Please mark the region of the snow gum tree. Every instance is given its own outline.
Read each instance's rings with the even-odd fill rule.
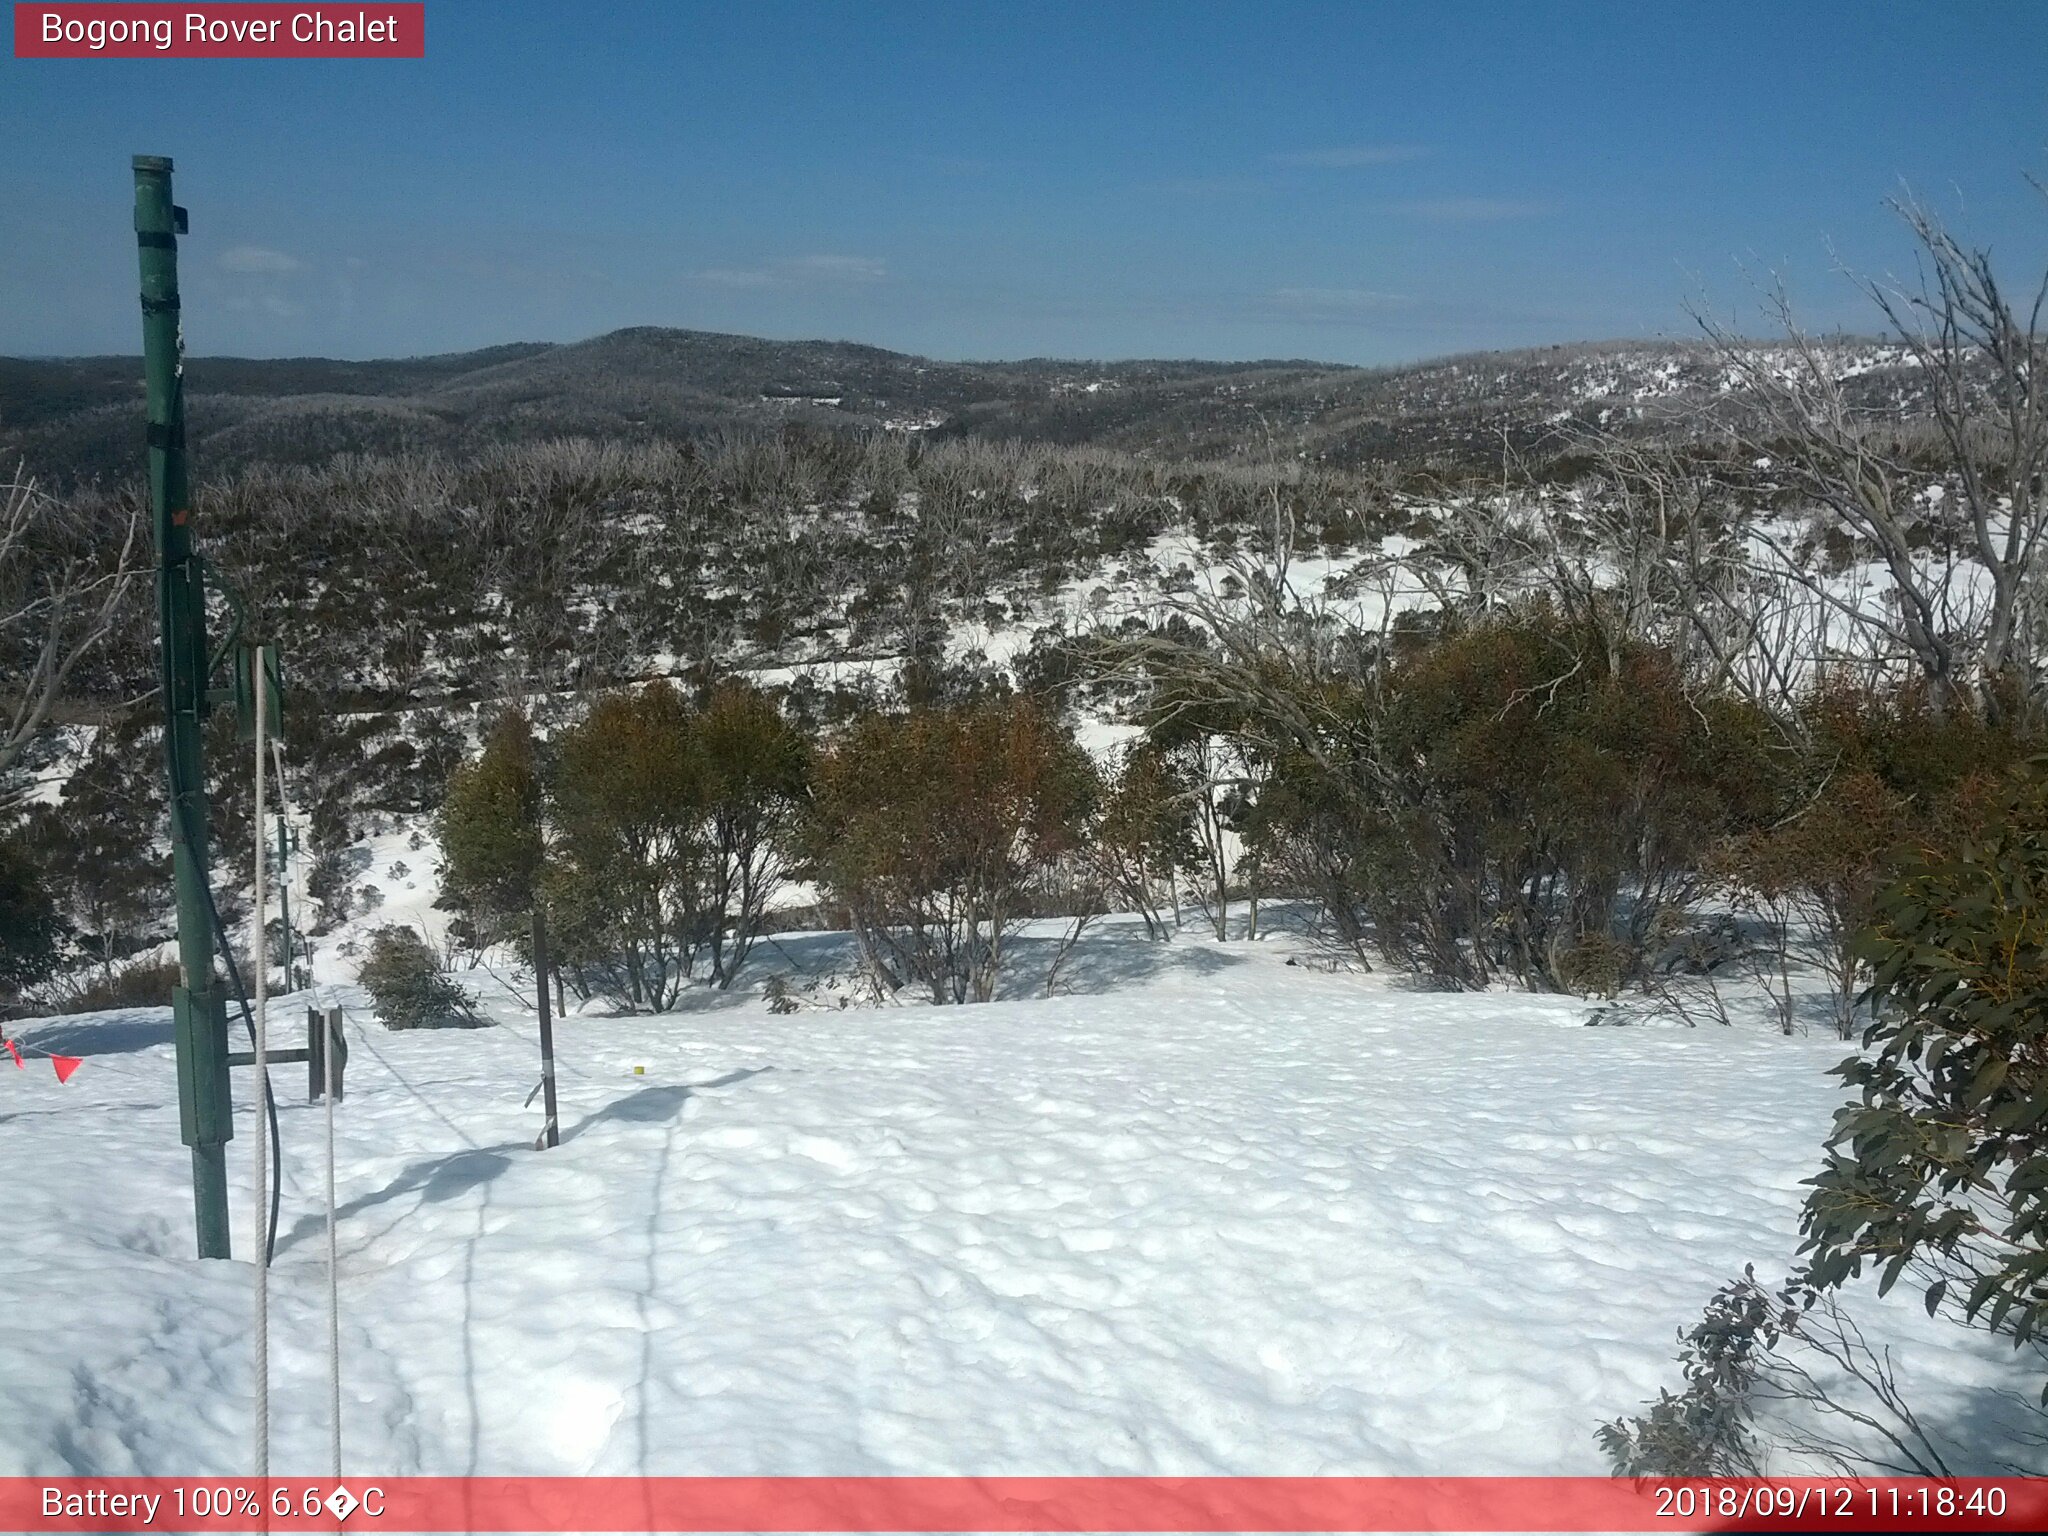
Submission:
[[[1637,974],[1652,946],[1700,893],[1702,857],[1723,838],[1754,823],[1774,804],[1769,723],[1733,698],[1689,689],[1667,651],[1636,640],[1611,646],[1541,601],[1440,634],[1413,638],[1356,678],[1271,678],[1261,686],[1276,697],[1247,713],[1246,728],[1264,733],[1274,764],[1256,831],[1332,907],[1337,936],[1355,949],[1366,932],[1387,959],[1456,986],[1480,986],[1504,974],[1544,987],[1606,992]]]
[[[764,693],[745,684],[727,683],[715,688],[693,726],[704,775],[705,837],[708,843],[706,909],[713,916],[707,930],[712,984],[727,988],[746,961],[761,927],[769,900],[786,879],[797,817],[804,800],[810,772],[810,746]]]
[[[631,1002],[657,1011],[674,1006],[688,980],[701,972],[719,989],[733,984],[759,935],[772,898],[787,878],[810,769],[810,745],[763,692],[739,683],[719,684],[700,707],[692,707],[672,684],[603,697],[558,738],[549,799],[549,856],[533,869],[548,907],[555,955],[583,993],[615,973]],[[519,871],[533,844],[503,842]]]
[[[1381,760],[1421,769],[1391,809],[1401,834],[1382,867],[1408,921],[1428,929],[1427,892],[1443,900],[1471,938],[1456,953],[1481,981],[1498,969],[1539,984],[1602,991],[1630,975],[1661,919],[1694,899],[1700,854],[1713,838],[1753,815],[1766,781],[1758,755],[1764,726],[1725,698],[1691,696],[1664,652],[1638,643],[1621,646],[1619,667],[1610,667],[1610,652],[1540,606],[1510,620],[1477,626],[1394,665],[1377,731]],[[1445,959],[1446,934],[1430,944]]]
[[[452,776],[437,821],[443,854],[442,887],[444,900],[460,912],[470,940],[478,949],[516,936],[525,917],[532,912],[543,851],[542,825],[543,793],[531,727],[523,711],[508,708],[496,721],[477,760],[459,767]]]
[[[1243,735],[1224,729],[1208,729],[1198,715],[1185,715],[1156,724],[1148,733],[1147,746],[1162,757],[1165,771],[1174,781],[1181,832],[1176,838],[1180,870],[1188,876],[1190,891],[1218,941],[1227,940],[1232,890],[1244,873],[1248,818],[1254,805],[1258,760],[1246,747]]]
[[[556,855],[574,868],[585,905],[607,915],[602,947],[617,955],[629,1000],[656,1012],[672,1007],[680,995],[701,937],[705,852],[696,831],[706,804],[705,774],[691,738],[691,715],[675,687],[664,682],[598,699],[583,720],[560,734],[552,800]]]
[[[1124,754],[1106,788],[1101,814],[1091,840],[1094,862],[1105,886],[1121,907],[1141,915],[1149,938],[1170,939],[1176,924],[1176,871],[1198,861],[1190,814],[1193,792],[1185,771],[1164,752],[1144,743]]]
[[[870,716],[856,723],[820,760],[809,832],[816,866],[836,899],[844,904],[869,971],[880,989],[891,994],[914,984],[938,1003],[986,1002],[992,997],[1016,927],[1029,914],[1032,883],[1081,842],[1100,789],[1093,765],[1069,732],[1028,699],[1010,699],[895,716]]]

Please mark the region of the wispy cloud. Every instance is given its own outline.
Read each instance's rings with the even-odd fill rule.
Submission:
[[[1279,166],[1305,168],[1336,169],[1368,167],[1408,162],[1426,157],[1431,152],[1427,146],[1408,144],[1379,144],[1314,149],[1275,153],[1267,156],[1268,162]]]
[[[1175,195],[1207,197],[1225,197],[1299,190],[1302,180],[1282,173],[1297,170],[1341,170],[1388,166],[1422,159],[1434,153],[1429,146],[1412,144],[1378,144],[1329,147],[1268,153],[1252,169],[1175,177],[1147,184],[1149,189]]]
[[[293,319],[305,313],[305,307],[273,292],[255,295],[224,295],[217,301],[224,310],[244,314],[256,314],[275,319]]]
[[[777,278],[766,270],[756,269],[710,268],[691,274],[695,281],[715,286],[738,289],[745,288],[766,288],[776,285]]]
[[[281,275],[299,270],[302,264],[295,258],[280,251],[253,245],[237,245],[223,250],[217,259],[219,266],[226,271],[249,274]]]
[[[1270,192],[1274,188],[1271,178],[1242,175],[1214,175],[1177,177],[1140,184],[1136,190],[1160,193],[1174,197],[1209,198],[1236,197]]]
[[[1555,203],[1542,200],[1502,198],[1458,197],[1417,200],[1386,205],[1386,212],[1433,222],[1490,222],[1542,217],[1558,211]]]
[[[1269,306],[1287,313],[1290,317],[1334,319],[1379,315],[1409,307],[1415,301],[1407,295],[1358,288],[1282,287],[1273,290],[1266,298]]]
[[[885,262],[875,258],[820,254],[797,258],[785,264],[787,270],[797,275],[824,280],[863,282],[881,281],[888,276]]]
[[[816,254],[799,257],[781,258],[752,267],[726,267],[705,269],[693,274],[696,281],[730,289],[760,289],[823,286],[867,285],[884,281],[889,276],[886,262],[875,258],[828,254]]]

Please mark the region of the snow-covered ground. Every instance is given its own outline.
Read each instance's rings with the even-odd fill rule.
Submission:
[[[398,1034],[368,1023],[353,988],[348,1096],[337,1112],[346,1463],[385,1473],[1601,1473],[1594,1427],[1675,1383],[1674,1334],[1748,1261],[1772,1279],[1790,1263],[1801,1189],[1842,1089],[1825,1074],[1841,1044],[1725,1028],[1585,1027],[1588,1005],[1551,996],[1434,994],[1303,964],[1297,941],[1150,943],[1115,920],[1076,956],[1071,993],[976,1007],[768,1011],[760,995],[710,996],[666,1018],[574,1016],[559,1026],[563,1144],[539,1153],[535,1023],[509,987],[472,972],[493,1028]],[[251,1267],[194,1260],[167,1014],[146,1011],[28,1023],[29,1071],[0,1073],[0,1164],[10,1171],[6,1242],[0,1246],[0,1473],[228,1473],[249,1465]],[[287,1177],[272,1301],[274,1470],[318,1472],[326,1456],[321,1124],[298,1067],[279,1067]],[[1874,1339],[1895,1344],[1916,1407],[1934,1424],[1969,1425],[2004,1352],[1920,1316],[1913,1297],[1854,1300]],[[251,1253],[251,1122],[245,1108],[232,1149],[239,1255]],[[774,964],[822,971],[844,963],[836,936],[780,937]],[[87,1056],[65,1086],[34,1053]],[[274,1010],[289,1044],[304,1014],[296,998]]]

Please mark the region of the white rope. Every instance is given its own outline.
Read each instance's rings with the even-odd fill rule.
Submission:
[[[320,1025],[323,1035],[323,1095],[325,1102],[326,1142],[326,1237],[327,1247],[330,1440],[333,1476],[338,1480],[342,1476],[338,1264],[337,1253],[334,1107],[339,1056],[339,1009],[320,1012]]]
[[[340,1058],[342,1008],[323,1006],[323,990],[312,976],[312,957],[308,949],[308,983],[314,999],[322,1041],[322,1081],[325,1128],[325,1220],[328,1300],[328,1375],[332,1474],[338,1481],[342,1474],[341,1361],[340,1349],[335,1132],[334,1109]],[[296,818],[285,777],[282,753],[273,749],[279,803],[288,825]],[[297,861],[292,856],[292,839],[288,837],[281,876],[289,889],[294,880]]]
[[[256,650],[252,670],[255,675],[255,730],[253,826],[255,907],[252,928],[252,959],[254,999],[254,1077],[259,1085],[267,1083],[267,965],[265,923],[265,882],[267,855],[263,830],[265,789],[266,683],[262,650]],[[267,1256],[264,1250],[268,1216],[268,1131],[266,1115],[260,1107],[256,1115],[255,1178],[256,1197],[255,1216],[254,1382],[255,1388],[254,1425],[255,1477],[269,1477],[268,1333]]]

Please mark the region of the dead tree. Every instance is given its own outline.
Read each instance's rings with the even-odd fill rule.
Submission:
[[[1894,407],[1860,404],[1841,365],[1840,350],[1801,331],[1781,288],[1765,301],[1785,340],[1762,348],[1699,316],[1708,340],[1753,404],[1756,418],[1736,426],[1743,448],[1770,461],[1794,489],[1872,553],[1891,578],[1895,610],[1884,616],[1835,592],[1826,579],[1786,552],[1784,571],[1833,609],[1842,627],[1879,631],[1915,668],[1939,700],[1969,692],[1991,713],[2006,707],[2008,686],[2030,710],[2043,704],[2043,547],[2048,544],[2048,417],[2048,338],[2041,329],[2048,274],[2029,300],[2013,301],[1999,283],[1986,250],[1966,248],[1917,203],[1894,204],[1918,242],[1922,270],[1912,288],[1859,280],[1908,357],[1933,423],[1947,484],[1957,494],[1930,502],[1920,495],[1924,479],[1903,451]]]
[[[1573,539],[1550,524],[1550,588],[1560,604],[1609,646],[1611,671],[1620,642],[1635,638],[1670,650],[1687,678],[1709,691],[1728,689],[1795,734],[1801,727],[1800,699],[1823,667],[1840,667],[1847,658],[1829,633],[1833,609],[1810,586],[1805,564],[1757,533],[1723,470],[1668,441],[1631,441],[1604,433],[1579,445],[1592,461]]]
[[[131,506],[123,523],[101,532],[88,515],[39,491],[31,479],[20,475],[0,490],[0,663],[6,679],[0,692],[0,775],[20,759],[86,658],[116,625],[142,560],[140,508]]]

